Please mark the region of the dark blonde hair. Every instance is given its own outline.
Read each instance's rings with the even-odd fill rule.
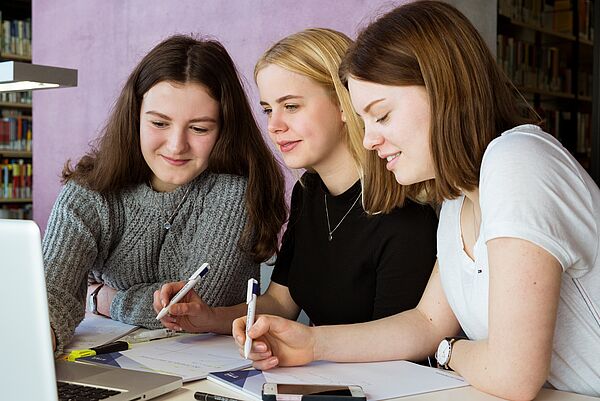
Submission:
[[[310,78],[329,91],[334,102],[338,104],[343,111],[346,122],[346,143],[350,152],[353,157],[363,184],[365,179],[364,170],[368,167],[373,173],[377,172],[383,179],[383,184],[390,190],[386,192],[387,198],[378,211],[388,212],[395,207],[401,205],[404,199],[401,189],[395,182],[394,176],[379,163],[375,165],[370,161],[372,155],[363,148],[362,143],[364,132],[362,121],[354,111],[347,89],[340,79],[339,68],[342,58],[352,44],[352,40],[342,33],[331,29],[319,28],[311,28],[288,36],[282,39],[269,48],[257,62],[255,68],[255,80],[258,73],[269,64],[277,65],[288,70]]]
[[[278,234],[287,216],[287,209],[284,198],[285,188],[283,175],[278,164],[266,144],[254,118],[234,64],[226,50],[218,41],[198,39],[189,36],[175,35],[158,44],[143,58],[130,75],[117,100],[97,145],[81,158],[73,169],[68,161],[62,173],[63,182],[73,180],[102,194],[118,192],[127,187],[149,181],[152,173],[142,154],[140,144],[140,113],[143,95],[155,85],[164,81],[182,84],[195,83],[204,86],[220,106],[219,136],[209,158],[207,171],[249,177],[245,198],[249,220],[242,237],[242,242],[254,244],[249,251],[257,262],[270,258],[278,249]]]
[[[343,110],[346,120],[346,139],[348,147],[359,169],[363,168],[362,163],[365,153],[362,144],[363,128],[360,120],[353,110],[348,91],[339,79],[338,70],[341,60],[352,41],[344,34],[334,30],[322,28],[310,28],[285,37],[266,50],[256,64],[254,71],[255,81],[259,72],[269,64],[277,65],[285,69],[305,76],[313,80],[326,89],[335,103]]]
[[[451,5],[437,1],[418,1],[397,7],[364,29],[346,55],[339,72],[345,81],[349,75],[357,79],[392,86],[420,85],[425,87],[429,98],[431,111],[430,144],[436,179],[404,187],[408,197],[438,203],[445,199],[451,199],[478,186],[480,166],[484,151],[490,142],[504,131],[522,123],[540,122],[534,118],[535,112],[522,101],[513,85],[497,65],[484,40],[467,18]],[[383,187],[377,187],[375,170],[366,169],[365,174],[366,208],[378,210],[385,195]]]

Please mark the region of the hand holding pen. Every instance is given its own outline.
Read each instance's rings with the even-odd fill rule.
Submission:
[[[161,323],[167,328],[175,331],[200,332],[207,331],[208,318],[212,316],[212,310],[201,298],[196,292],[190,290],[206,272],[208,268],[208,264],[204,264],[187,282],[177,282],[164,284],[161,289],[154,292],[153,307],[155,311],[159,314]],[[187,285],[188,290],[185,294],[181,295]],[[167,308],[168,313],[161,312]],[[177,296],[179,299],[175,300]],[[195,277],[198,272],[200,273]]]

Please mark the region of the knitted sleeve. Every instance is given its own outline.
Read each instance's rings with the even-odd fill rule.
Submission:
[[[111,305],[111,317],[124,322],[151,328],[160,326],[160,322],[155,320],[156,312],[152,309],[153,292],[167,282],[186,280],[203,262],[209,262],[211,267],[195,289],[210,306],[225,306],[237,304],[244,300],[247,280],[251,277],[259,278],[259,265],[253,262],[248,251],[252,243],[239,243],[247,220],[245,202],[246,178],[227,175],[219,175],[205,195],[203,200],[199,199],[193,206],[190,220],[185,223],[176,220],[169,233],[180,237],[170,246],[163,246],[161,252],[158,281],[154,283],[142,283],[134,285],[126,290],[118,291]],[[188,227],[179,232],[181,225]]]
[[[61,191],[52,210],[42,244],[48,297],[50,320],[57,342],[57,351],[61,352],[64,346],[69,343],[76,327],[84,317],[87,278],[98,253],[98,241],[100,237],[101,226],[98,214],[98,208],[102,206],[100,196],[74,183],[68,183]]]

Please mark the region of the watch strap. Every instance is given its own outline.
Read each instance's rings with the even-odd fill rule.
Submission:
[[[97,296],[104,284],[102,283],[99,284],[90,295],[88,299],[88,311],[94,314],[99,314],[97,308]]]

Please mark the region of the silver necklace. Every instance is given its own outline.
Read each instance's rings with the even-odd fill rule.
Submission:
[[[341,224],[350,212],[354,207],[358,200],[361,196],[361,193],[360,193],[351,206],[338,223],[332,230],[330,225],[330,221],[328,211],[327,199],[327,195],[325,192],[324,197],[325,209],[326,213],[328,229],[329,235],[327,240],[332,241],[333,237],[334,236],[332,236],[335,231]]]
[[[189,194],[191,188],[191,184],[186,190],[182,198],[179,203],[173,211],[166,221],[163,226],[164,226],[165,230],[169,230],[171,228],[172,224],[173,221],[177,213],[183,204],[186,200]],[[152,185],[149,181],[149,185],[152,190],[154,190]]]

